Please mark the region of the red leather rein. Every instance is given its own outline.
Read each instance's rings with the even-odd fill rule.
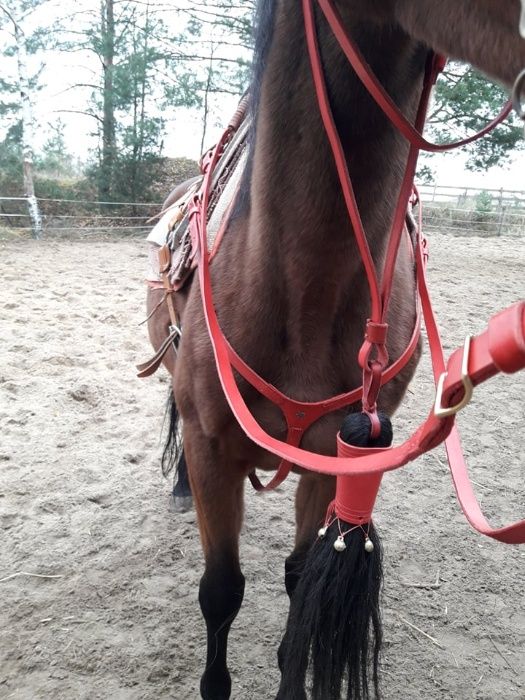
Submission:
[[[302,0],[308,49],[321,116],[333,154],[348,212],[364,264],[371,295],[371,316],[367,324],[365,339],[358,358],[363,371],[363,385],[351,392],[320,402],[306,403],[290,399],[255,373],[235,352],[221,331],[213,301],[206,233],[208,200],[214,169],[232,133],[230,126],[215,148],[207,166],[202,186],[191,207],[190,223],[193,251],[198,261],[198,273],[205,315],[220,380],[229,405],[245,434],[258,445],[282,459],[278,470],[265,489],[273,488],[282,482],[294,464],[316,472],[339,476],[338,483],[352,476],[353,486],[373,480],[367,506],[345,509],[344,503],[339,504],[339,516],[358,523],[369,520],[382,473],[398,468],[445,441],[452,476],[461,506],[471,525],[481,533],[507,543],[525,543],[525,520],[500,528],[491,528],[481,512],[467,474],[455,421],[455,412],[467,402],[473,387],[500,372],[514,372],[525,367],[525,303],[518,303],[492,318],[485,332],[471,339],[469,344],[453,353],[445,364],[439,331],[429,297],[425,278],[426,242],[421,233],[421,206],[416,256],[417,286],[429,341],[435,382],[438,387],[436,405],[418,429],[401,445],[382,450],[356,449],[338,439],[338,457],[319,455],[299,447],[303,432],[322,415],[361,400],[375,427],[376,401],[380,386],[397,374],[412,356],[419,337],[419,317],[408,347],[400,358],[389,366],[385,345],[387,330],[386,318],[397,254],[404,226],[407,203],[411,196],[419,149],[439,151],[463,145],[487,133],[506,117],[510,110],[510,103],[482,132],[462,141],[446,145],[432,145],[421,136],[431,90],[443,62],[437,57],[429,64],[414,127],[407,121],[383,89],[343,27],[340,16],[330,0],[316,0],[353,68],[371,95],[390,120],[410,142],[407,164],[394,217],[383,272],[379,277],[373,262],[356,202],[344,154],[330,108],[319,52],[313,13],[313,0]],[[288,427],[287,442],[271,437],[254,419],[237,386],[234,369],[264,396],[282,409]],[[254,473],[249,477],[258,490],[264,489]]]

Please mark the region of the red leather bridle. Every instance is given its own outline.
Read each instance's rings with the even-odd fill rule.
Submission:
[[[425,281],[426,242],[421,233],[421,207],[416,255],[417,285],[429,341],[435,382],[438,388],[436,402],[428,417],[403,444],[380,450],[351,447],[338,438],[338,457],[319,455],[299,448],[303,432],[322,415],[361,400],[365,411],[371,417],[373,431],[377,429],[376,400],[380,387],[404,367],[412,355],[419,337],[419,321],[404,354],[389,367],[385,345],[387,332],[386,318],[397,254],[404,226],[407,203],[412,195],[414,175],[419,149],[440,151],[461,146],[487,133],[508,115],[512,105],[507,103],[497,118],[478,134],[453,144],[432,145],[421,136],[432,86],[444,62],[438,56],[429,61],[414,127],[407,121],[381,86],[343,26],[338,12],[330,0],[316,0],[348,60],[376,103],[410,143],[406,169],[393,219],[384,267],[380,277],[374,265],[357,205],[343,150],[330,108],[319,52],[313,12],[313,0],[302,0],[308,49],[321,116],[333,154],[345,201],[365,268],[371,295],[371,310],[358,360],[363,372],[363,385],[351,392],[315,403],[298,402],[287,397],[259,376],[238,356],[221,331],[214,306],[206,234],[208,201],[213,171],[231,135],[231,129],[226,130],[209,160],[200,192],[194,199],[190,213],[190,227],[194,254],[198,262],[198,271],[205,316],[221,383],[231,409],[245,434],[258,445],[282,459],[274,478],[263,488],[254,472],[249,478],[258,490],[273,488],[282,482],[294,464],[316,472],[338,476],[335,513],[349,522],[358,524],[369,522],[382,473],[398,468],[445,441],[452,476],[462,509],[472,526],[483,534],[508,543],[525,543],[525,520],[494,530],[484,518],[469,480],[455,423],[455,413],[467,402],[473,387],[500,372],[514,372],[525,367],[525,302],[518,303],[492,318],[485,332],[471,339],[445,362],[439,332]],[[287,442],[271,437],[255,420],[239,391],[234,375],[234,369],[265,397],[280,407],[288,425]]]

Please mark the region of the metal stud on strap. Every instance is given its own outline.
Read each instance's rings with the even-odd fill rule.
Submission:
[[[466,335],[463,351],[461,373],[461,379],[464,390],[464,394],[461,400],[453,406],[447,407],[442,407],[442,398],[444,383],[448,373],[446,371],[442,373],[439,379],[436,391],[436,397],[434,405],[434,415],[438,418],[444,418],[454,415],[460,410],[464,408],[470,401],[472,397],[474,387],[468,373],[468,366],[470,350],[471,336]]]

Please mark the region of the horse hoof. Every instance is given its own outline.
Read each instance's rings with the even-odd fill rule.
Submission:
[[[182,496],[172,495],[172,507],[174,512],[179,513],[184,513],[192,510],[193,506],[193,500],[191,496]]]

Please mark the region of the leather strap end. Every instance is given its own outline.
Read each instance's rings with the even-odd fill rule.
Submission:
[[[525,302],[519,302],[499,313],[490,319],[488,329],[488,337],[489,351],[493,361],[499,371],[506,373],[513,373],[525,368]]]
[[[137,376],[140,378],[144,378],[150,376],[156,372],[160,365],[164,356],[175,338],[177,337],[179,331],[175,330],[170,333],[170,334],[164,341],[157,351],[154,356],[147,361],[143,363],[136,365],[137,370],[139,370]]]

